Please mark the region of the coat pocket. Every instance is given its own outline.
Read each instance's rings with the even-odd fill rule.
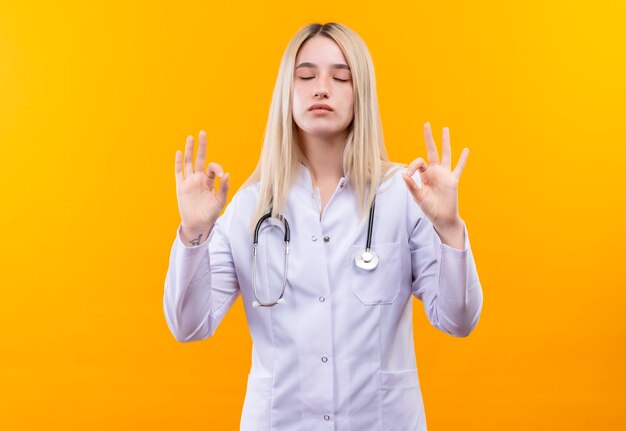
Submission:
[[[354,260],[355,254],[364,249],[364,245],[353,245],[351,257],[352,277],[352,289],[355,296],[365,305],[390,304],[395,300],[398,295],[400,289],[401,271],[401,247],[400,242],[372,245],[371,250],[377,254],[379,259],[377,267],[372,270],[363,269],[357,266]]]
[[[243,406],[240,427],[241,430],[260,431],[270,431],[270,414],[272,395],[272,376],[260,376],[249,374],[248,377],[247,388]]]
[[[379,371],[381,394],[383,426],[383,431],[426,431],[426,427],[423,402],[416,368],[398,371]]]

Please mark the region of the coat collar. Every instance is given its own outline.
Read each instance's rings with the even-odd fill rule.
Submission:
[[[307,167],[299,161],[298,166],[296,180],[296,184],[312,192],[314,188],[313,179],[311,173]],[[339,183],[340,187],[344,187],[346,185],[350,183],[350,177],[349,173],[341,177]]]

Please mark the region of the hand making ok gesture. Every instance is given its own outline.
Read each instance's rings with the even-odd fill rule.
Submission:
[[[449,129],[444,126],[442,136],[442,157],[440,161],[429,123],[425,123],[424,128],[428,159],[428,164],[420,157],[412,161],[403,177],[406,184],[414,199],[438,232],[459,231],[463,224],[458,211],[458,183],[469,153],[469,148],[464,148],[454,169],[451,171],[451,155]],[[419,171],[422,184],[421,189],[411,177],[417,171]]]
[[[218,163],[210,162],[205,172],[204,166],[207,152],[207,139],[205,131],[200,131],[198,150],[194,166],[193,161],[194,139],[191,135],[187,137],[184,158],[184,173],[183,169],[183,157],[181,151],[176,151],[175,164],[176,190],[182,227],[190,233],[203,232],[207,231],[212,228],[226,203],[229,188],[228,173],[224,174],[223,169]],[[216,177],[221,178],[219,190],[215,187]]]

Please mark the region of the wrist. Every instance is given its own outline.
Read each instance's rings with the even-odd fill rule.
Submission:
[[[442,243],[454,248],[460,249],[464,249],[464,222],[459,216],[456,220],[443,224],[433,225],[440,238]]]
[[[438,220],[433,222],[433,226],[439,231],[446,231],[453,232],[462,229],[464,223],[458,214],[457,216],[451,219],[443,220]]]
[[[192,226],[186,226],[181,223],[181,240],[188,246],[196,246],[201,244],[207,240],[214,225]]]
[[[181,222],[181,229],[185,230],[186,231],[194,231],[192,232],[198,231],[202,232],[203,231],[210,230],[214,224],[215,223],[211,223],[196,225],[187,225],[183,222]]]

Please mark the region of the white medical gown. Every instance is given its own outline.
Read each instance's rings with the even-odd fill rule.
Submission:
[[[180,225],[173,244],[165,284],[163,305],[167,323],[175,338],[181,342],[204,340],[213,334],[236,299],[241,295],[253,343],[252,358],[241,420],[241,431],[364,431],[426,431],[426,422],[415,357],[412,318],[412,295],[422,301],[429,321],[440,330],[457,337],[467,336],[478,322],[482,307],[483,296],[466,229],[464,249],[460,250],[442,244],[434,228],[410,194],[401,176],[404,169],[400,169],[378,189],[373,227],[372,248],[379,256],[379,266],[371,272],[355,266],[354,253],[365,248],[368,216],[359,221],[357,197],[348,178],[342,177],[321,216],[319,190],[314,188],[307,168],[302,165],[288,196],[285,214],[291,232],[288,277],[284,303],[271,307],[253,307],[252,274],[252,240],[248,230],[259,192],[259,182],[238,191],[214,227],[208,240],[197,246],[187,246],[180,240]],[[260,230],[257,263],[257,292],[262,301],[274,301],[280,293],[283,281],[284,250],[282,222],[272,219],[265,222]]]

